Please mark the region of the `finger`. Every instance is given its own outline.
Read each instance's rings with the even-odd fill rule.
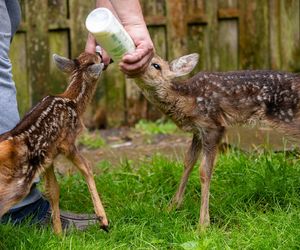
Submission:
[[[146,65],[144,66],[143,67],[136,70],[127,70],[123,68],[120,68],[121,71],[126,75],[131,78],[132,78],[142,75],[146,70],[148,66]]]
[[[152,58],[151,57],[147,58],[145,57],[141,59],[141,60],[134,64],[129,64],[122,62],[119,65],[122,72],[123,72],[127,75],[132,76],[139,75],[143,73],[144,73],[150,62]]]
[[[153,54],[153,49],[149,47],[139,46],[141,47],[137,47],[135,51],[129,54],[124,55],[123,59],[121,60],[125,63],[130,64],[134,64],[146,57],[147,58],[151,57],[152,59],[154,52]]]
[[[89,53],[94,54],[96,49],[96,41],[92,34],[90,33],[89,32],[85,48],[85,52]]]
[[[104,65],[107,66],[110,64],[111,59],[106,51],[102,49],[102,56]]]

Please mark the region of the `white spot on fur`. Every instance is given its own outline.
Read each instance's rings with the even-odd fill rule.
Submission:
[[[292,109],[289,109],[288,111],[288,115],[293,116],[293,112]]]
[[[201,102],[205,99],[203,97],[197,97],[197,102]]]

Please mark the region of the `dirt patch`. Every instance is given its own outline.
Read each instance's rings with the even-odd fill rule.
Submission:
[[[191,136],[187,134],[179,134],[167,135],[163,134],[153,135],[146,135],[129,128],[121,128],[117,129],[100,130],[101,137],[106,141],[106,145],[97,149],[89,149],[85,146],[79,145],[81,153],[88,159],[92,166],[94,166],[99,162],[103,160],[110,162],[114,166],[118,166],[123,160],[130,160],[137,163],[146,158],[150,158],[156,154],[161,154],[169,158],[177,160],[182,160],[182,159],[191,139]],[[55,161],[56,167],[61,174],[73,173],[75,169],[69,161],[60,156]],[[90,132],[92,136],[99,136],[99,132]]]
[[[125,128],[100,130],[100,135],[105,141],[106,145],[97,149],[89,149],[84,146],[79,146],[81,152],[89,161],[94,168],[98,162],[105,160],[109,162],[114,166],[118,166],[122,160],[130,160],[138,164],[139,160],[144,160],[151,157],[156,154],[161,154],[171,159],[175,160],[182,161],[191,140],[191,135],[182,133],[167,135],[163,134],[153,135],[146,135],[139,132],[134,129]],[[228,144],[246,151],[258,150],[267,148],[279,151],[292,148],[294,144],[286,141],[282,135],[270,129],[244,128],[231,128],[226,134],[224,141]],[[55,162],[56,166],[60,174],[68,174],[73,173],[75,169],[72,164],[62,157],[58,157]],[[99,136],[99,132],[89,132],[93,136]],[[96,173],[100,169],[94,169]]]

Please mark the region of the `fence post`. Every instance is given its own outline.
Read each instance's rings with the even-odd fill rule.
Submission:
[[[178,0],[166,0],[167,18],[167,26],[168,28],[167,33],[168,55],[168,59],[173,59],[182,55],[187,52],[187,23],[185,19],[186,1]]]
[[[49,58],[48,27],[48,1],[32,0],[27,0],[26,3],[27,14],[28,28],[28,43],[27,50],[29,70],[29,77],[32,89],[32,103],[34,104],[38,102],[42,97],[49,93],[48,79],[49,69]]]

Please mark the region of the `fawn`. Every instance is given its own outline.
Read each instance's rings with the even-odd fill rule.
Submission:
[[[58,154],[62,154],[72,161],[74,165],[78,168],[85,178],[93,201],[95,212],[100,222],[101,228],[107,231],[108,221],[95,184],[92,171],[88,163],[75,146],[75,141],[77,136],[83,128],[82,116],[93,95],[96,88],[97,82],[102,72],[104,66],[101,62],[100,56],[86,53],[81,53],[77,59],[72,60],[56,55],[53,56],[54,62],[58,68],[70,76],[70,81],[68,87],[64,93],[54,96],[48,96],[43,99],[25,115],[23,119],[12,130],[0,135],[0,217],[10,209],[15,204],[24,198],[29,192],[34,179],[44,172],[45,178],[45,189],[48,196],[52,211],[53,230],[56,234],[60,234],[62,230],[59,207],[59,187],[54,172],[53,160]]]
[[[201,194],[200,227],[205,228],[209,223],[209,188],[218,146],[227,127],[237,124],[245,124],[249,122],[258,121],[278,129],[288,135],[299,137],[300,121],[300,74],[271,71],[261,71],[257,70],[251,71],[221,72],[201,72],[189,79],[180,81],[176,78],[190,73],[198,62],[198,54],[191,54],[176,59],[169,63],[155,55],[145,72],[136,81],[146,98],[174,121],[180,129],[193,133],[193,138],[184,159],[184,169],[178,189],[171,202],[170,208],[179,207],[182,202],[184,193],[189,176],[201,152],[203,156],[200,168]]]

